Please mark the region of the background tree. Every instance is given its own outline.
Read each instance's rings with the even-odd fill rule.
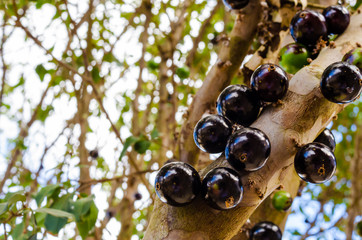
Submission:
[[[275,1],[261,2],[254,0],[241,12],[229,12],[220,1],[164,1],[150,0],[134,1],[2,0],[0,4],[1,24],[0,58],[1,62],[0,121],[0,205],[1,239],[41,239],[59,235],[65,238],[102,239],[163,239],[246,239],[246,230],[261,220],[273,221],[283,229],[288,216],[294,224],[289,224],[284,232],[287,239],[352,239],[355,223],[361,219],[362,122],[360,100],[347,106],[334,104],[325,100],[318,87],[322,72],[329,64],[341,60],[344,54],[360,44],[362,17],[358,9],[359,2],[349,8],[354,13],[349,28],[329,47],[323,48],[318,58],[291,78],[289,92],[281,104],[267,107],[253,125],[266,133],[271,140],[273,151],[267,165],[260,170],[243,176],[245,195],[240,205],[231,211],[219,212],[211,209],[198,199],[188,207],[174,208],[162,203],[155,197],[153,183],[156,172],[167,160],[173,159],[193,164],[203,175],[210,168],[227,165],[223,158],[200,152],[194,143],[192,134],[194,125],[206,113],[214,113],[216,97],[229,84],[248,84],[251,73],[262,63],[277,62],[280,48],[291,41],[288,29],[290,21],[298,9],[306,7],[319,10],[337,2],[331,1],[293,3]],[[332,180],[322,185],[305,184],[296,176],[292,162],[298,146],[312,141],[326,125],[331,126],[338,142],[335,154],[338,162],[338,170]],[[291,212],[279,212],[271,207],[270,200],[274,190],[280,188],[289,191],[296,199]]]

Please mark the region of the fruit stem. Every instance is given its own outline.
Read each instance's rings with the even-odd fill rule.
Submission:
[[[316,9],[324,9],[328,7],[328,6],[323,5],[315,3],[309,3],[308,1],[307,6],[308,7]],[[294,4],[294,1],[288,0],[284,1],[287,3],[291,3]],[[299,3],[296,5],[300,5],[300,3]]]

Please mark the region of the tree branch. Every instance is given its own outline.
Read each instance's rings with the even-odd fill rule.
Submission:
[[[193,165],[197,162],[199,151],[194,142],[193,135],[193,129],[195,125],[200,119],[205,111],[214,106],[217,97],[222,90],[230,83],[231,79],[238,70],[249,48],[257,28],[257,25],[260,19],[261,9],[260,4],[258,0],[252,0],[249,4],[238,16],[231,34],[230,39],[224,42],[219,54],[219,60],[211,69],[207,75],[202,86],[195,95],[193,101],[188,110],[188,117],[182,127],[179,141],[177,146],[178,150],[175,155],[182,161]]]
[[[362,181],[361,179],[362,171],[362,122],[360,121],[356,123],[357,127],[357,131],[355,137],[355,144],[354,155],[350,162],[351,182],[351,193],[349,201],[350,201],[350,205],[348,210],[348,214],[346,228],[346,240],[352,240],[352,236],[354,227],[354,221],[357,216],[362,214],[362,195],[361,191],[362,191],[361,185]]]
[[[270,157],[265,166],[258,171],[241,173],[241,178],[244,188],[244,194],[242,202],[235,208],[227,211],[220,211],[214,210],[207,206],[201,198],[197,198],[192,204],[181,208],[171,207],[157,199],[151,221],[145,235],[145,240],[166,238],[179,239],[229,239],[236,234],[261,202],[281,184],[286,175],[286,170],[292,165],[298,146],[313,141],[317,135],[346,105],[335,104],[326,100],[321,93],[319,88],[321,76],[325,68],[336,61],[340,61],[345,53],[355,47],[362,37],[361,25],[362,21],[362,13],[352,16],[350,25],[346,32],[336,40],[336,47],[323,49],[317,59],[294,75],[290,82],[289,90],[281,105],[267,107],[256,121],[251,126],[264,132],[269,138],[272,145]],[[201,172],[201,176],[205,175],[208,170],[221,166],[229,166],[225,158],[221,157]]]

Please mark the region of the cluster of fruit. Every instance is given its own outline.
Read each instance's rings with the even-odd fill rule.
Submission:
[[[256,171],[263,167],[268,159],[271,151],[271,144],[267,135],[258,129],[249,127],[258,117],[263,106],[269,103],[278,102],[286,95],[289,83],[286,72],[276,64],[263,64],[256,69],[251,77],[251,88],[240,85],[230,85],[223,90],[217,100],[217,114],[204,117],[196,125],[194,129],[194,139],[197,146],[202,150],[208,153],[224,153],[227,161],[233,168],[220,167],[210,170],[201,181],[199,174],[191,165],[180,162],[172,162],[164,165],[159,171],[155,180],[156,193],[163,202],[178,207],[188,205],[200,194],[207,204],[216,209],[223,210],[234,208],[241,202],[243,195],[243,186],[239,175],[246,171]],[[290,31],[297,44],[292,47],[300,49],[308,54],[308,49],[314,49],[318,42],[326,38],[328,34],[341,34],[347,27],[349,23],[349,13],[342,6],[332,6],[324,10],[323,15],[314,11],[304,10],[297,13],[291,23]],[[331,102],[344,104],[355,100],[361,92],[362,86],[362,76],[359,68],[362,64],[360,48],[347,53],[342,62],[332,63],[323,73],[320,86],[323,96]],[[313,142],[301,147],[295,156],[294,162],[296,173],[305,181],[313,183],[323,183],[332,177],[336,168],[336,160],[333,153],[335,146],[335,141],[333,135],[327,128]],[[265,236],[276,236],[271,239],[281,239],[281,232],[277,225],[270,222],[262,222],[255,225],[251,231],[251,239],[261,239]],[[278,210],[287,210],[293,202],[290,194],[284,191],[278,191],[273,198],[273,205]],[[249,0],[243,1],[223,0],[229,8],[236,9],[244,8]],[[294,68],[299,70],[302,66]]]
[[[284,70],[289,73],[294,74],[304,66],[309,64],[308,58],[316,58],[321,48],[326,44],[328,44],[328,36],[332,39],[345,31],[349,24],[350,20],[350,15],[348,11],[345,7],[339,5],[327,7],[322,14],[312,10],[304,10],[297,13],[293,18],[290,25],[290,32],[296,43],[291,43],[283,47],[280,52],[280,61],[279,63]]]
[[[288,87],[288,80],[287,75],[279,66],[272,64],[264,64],[255,70],[251,77],[251,88],[241,85],[231,85],[227,87],[222,91],[217,100],[217,109],[218,115],[210,115],[203,118],[197,123],[194,129],[194,139],[197,146],[202,150],[208,153],[220,153],[224,152],[226,159],[234,169],[228,168],[216,168],[207,173],[203,181],[201,192],[207,203],[211,206],[217,209],[229,209],[235,207],[242,199],[243,190],[239,174],[234,170],[241,171],[255,171],[263,167],[269,157],[271,150],[271,144],[267,135],[258,129],[249,127],[257,118],[261,110],[263,102],[275,102],[281,99],[286,94]]]

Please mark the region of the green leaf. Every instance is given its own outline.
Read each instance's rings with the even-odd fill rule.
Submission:
[[[44,77],[47,72],[47,70],[42,66],[44,65],[40,64],[35,68],[35,70],[39,77],[42,82],[44,79]]]
[[[25,81],[24,76],[22,75],[19,80],[19,82],[15,85],[10,88],[13,90],[20,86],[24,85]]]
[[[142,154],[146,153],[147,148],[148,150],[151,144],[151,142],[147,140],[137,140],[139,141],[135,142],[134,146],[134,150],[139,153]]]
[[[64,80],[63,77],[59,76],[52,76],[52,84],[50,85],[54,86],[58,85],[60,82]]]
[[[6,202],[4,203],[0,203],[0,216],[7,212],[8,208],[8,203]]]
[[[43,201],[45,197],[51,196],[56,190],[60,189],[60,185],[58,184],[53,184],[42,188],[34,197],[38,206],[40,206]]]
[[[96,65],[95,68],[94,66],[91,72],[92,78],[95,83],[99,83],[101,78],[100,75],[99,69]]]
[[[43,213],[49,214],[56,217],[63,218],[67,218],[74,219],[74,215],[68,212],[62,210],[50,208],[40,208],[33,211]]]
[[[81,221],[77,221],[77,227],[80,234],[83,239],[85,239],[88,235],[90,231],[94,228],[98,215],[98,210],[96,206],[92,200],[88,213],[86,215],[82,217]]]
[[[45,121],[49,115],[50,112],[54,110],[54,107],[52,105],[48,105],[45,110],[41,109],[39,109],[39,111],[37,113],[37,117],[41,122],[45,122]]]
[[[118,62],[118,61],[112,53],[113,52],[107,52],[103,57],[103,61],[108,62],[114,62],[114,61]]]
[[[157,63],[153,60],[151,60],[147,62],[147,68],[151,70],[157,70],[159,67],[159,63]]]
[[[17,193],[13,195],[7,200],[9,201],[7,201],[9,205],[11,205],[19,201],[23,202],[26,201],[26,196],[20,193]]]
[[[180,79],[184,79],[189,77],[190,73],[189,69],[185,67],[180,67],[182,68],[178,68],[175,73],[176,73],[176,74]]]
[[[23,234],[23,232],[25,227],[25,223],[26,222],[22,221],[14,227],[12,231],[11,235],[13,239],[20,239]]]
[[[352,8],[355,10],[357,10],[362,3],[362,0],[357,0],[356,3]]]
[[[132,136],[131,136],[127,138],[124,144],[123,149],[120,155],[119,159],[120,161],[125,154],[126,154],[127,150],[128,147],[131,146],[131,145],[139,140],[139,138]]]
[[[37,233],[36,233],[32,235],[27,239],[30,240],[37,240]]]
[[[8,202],[9,202],[9,201],[13,196],[18,194],[23,195],[24,193],[24,191],[22,190],[18,190],[20,191],[12,192],[8,192],[4,198],[3,200],[4,200]],[[16,144],[22,144],[20,143],[16,142],[18,143]]]
[[[47,214],[44,221],[45,228],[49,231],[54,234],[58,234],[59,231],[64,227],[67,222],[70,215],[73,220],[75,216],[65,211],[69,211],[70,201],[68,200],[70,200],[72,196],[71,194],[67,194],[56,200],[52,205],[49,213],[45,211],[49,211],[48,209],[37,211],[43,213],[48,213]],[[61,212],[57,211],[51,211],[52,210],[61,210]],[[59,217],[62,216],[64,217]]]
[[[86,214],[89,210],[93,201],[93,196],[91,196],[89,197],[80,199],[72,203],[71,204],[71,208],[72,212],[76,218],[76,221],[79,221],[81,217],[82,216]]]
[[[294,235],[301,236],[301,233],[298,232],[300,231],[294,230],[295,231],[291,234]]]
[[[159,133],[157,129],[153,129],[151,133],[151,139],[155,139],[159,137]]]
[[[36,219],[35,214],[33,211],[31,214],[31,221],[34,226],[37,226],[38,224]]]
[[[40,9],[44,3],[44,1],[40,0],[38,0],[35,6],[36,6],[36,9]]]

